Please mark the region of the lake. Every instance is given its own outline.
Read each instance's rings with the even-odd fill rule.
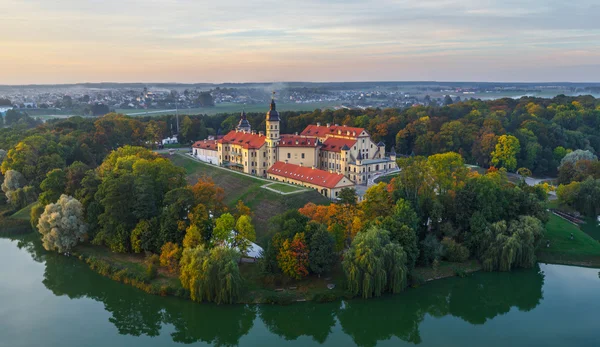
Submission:
[[[324,304],[300,303],[288,306],[254,305],[225,305],[199,304],[181,299],[153,296],[103,277],[89,270],[86,265],[75,259],[45,252],[35,234],[0,239],[0,346],[181,346],[185,345],[298,346],[324,345],[329,346],[534,346],[600,346],[600,281],[598,269],[539,264],[535,269],[515,271],[511,273],[478,273],[466,278],[453,278],[436,281],[400,294],[377,299],[341,301]]]

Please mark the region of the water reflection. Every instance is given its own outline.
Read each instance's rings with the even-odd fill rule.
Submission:
[[[173,327],[167,330],[174,342],[188,344],[200,341],[209,344],[224,346],[237,345],[242,337],[250,332],[257,318],[261,320],[270,332],[288,340],[295,340],[305,335],[320,344],[325,343],[338,323],[343,332],[352,338],[355,344],[363,346],[374,346],[380,341],[395,337],[417,345],[422,342],[419,327],[427,316],[437,317],[454,316],[474,325],[483,324],[497,316],[507,313],[514,307],[522,311],[529,311],[539,305],[543,297],[544,274],[538,269],[508,273],[481,273],[468,278],[444,280],[415,289],[411,289],[399,295],[373,300],[355,300],[324,304],[305,303],[286,306],[270,306],[238,305],[222,306],[198,304],[183,300],[153,296],[103,277],[89,270],[85,265],[76,260],[45,252],[35,237],[27,236],[19,238],[19,247],[28,251],[36,261],[45,262],[43,284],[57,296],[66,296],[72,299],[87,298],[103,303],[105,310],[111,314],[109,320],[116,328],[119,334],[135,336],[157,336],[165,333],[162,327]]]

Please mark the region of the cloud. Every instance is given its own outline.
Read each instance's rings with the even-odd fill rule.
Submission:
[[[577,4],[554,0],[420,0],[334,0],[243,1],[223,0],[210,4],[193,0],[4,0],[0,4],[0,45],[5,53],[0,56],[0,66],[8,67],[3,75],[3,83],[60,82],[105,80],[120,81],[236,81],[339,80],[473,79],[478,72],[483,79],[504,79],[508,72],[498,70],[499,64],[518,72],[507,74],[523,80],[556,80],[557,68],[572,61],[570,81],[587,80],[593,75],[584,72],[585,66],[594,66],[600,56],[600,3],[595,0],[578,0]],[[545,74],[532,71],[542,59]]]

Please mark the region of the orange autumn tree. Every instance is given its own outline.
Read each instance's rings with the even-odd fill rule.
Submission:
[[[304,233],[297,233],[294,237],[292,241],[288,240],[284,241],[277,257],[278,264],[283,273],[294,279],[300,279],[308,275],[309,257],[309,251],[306,245]]]
[[[224,191],[221,187],[215,185],[214,181],[208,176],[204,176],[199,178],[196,184],[192,186],[192,190],[196,201],[206,206],[210,212],[214,215],[218,215],[225,211],[226,207],[223,201],[225,196]]]
[[[325,225],[330,233],[336,238],[337,250],[340,251],[343,249],[344,243],[350,243],[362,227],[363,212],[355,206],[348,204],[331,204],[327,206],[319,205],[309,202],[303,207],[299,209],[300,213],[314,221]],[[337,235],[339,229],[343,230],[344,239],[339,240]]]

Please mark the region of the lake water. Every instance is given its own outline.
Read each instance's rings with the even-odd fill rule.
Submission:
[[[12,238],[0,238],[0,346],[181,346],[185,345],[300,346],[322,345],[333,346],[530,346],[600,346],[600,286],[599,269],[540,264],[538,268],[507,273],[478,273],[466,278],[443,279],[400,294],[379,299],[342,301],[325,304],[300,303],[288,306],[252,305],[218,305],[199,304],[179,299],[154,296],[97,275],[78,260],[44,252],[35,234]]]

